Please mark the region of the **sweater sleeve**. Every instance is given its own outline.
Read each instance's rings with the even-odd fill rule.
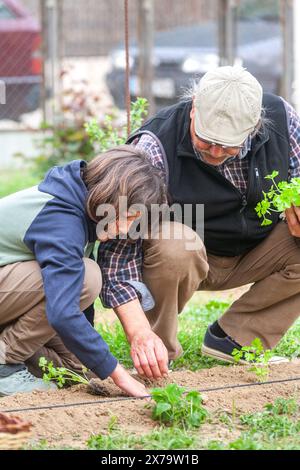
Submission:
[[[67,348],[86,366],[102,379],[104,379],[111,374],[117,365],[117,361],[110,352],[108,346],[101,337],[90,324],[80,309],[80,297],[83,285],[85,272],[85,266],[83,261],[84,249],[87,239],[85,230],[84,216],[77,213],[73,206],[60,208],[60,201],[53,199],[46,205],[33,222],[25,235],[24,242],[33,253],[41,268],[46,301],[46,313],[49,323],[61,338]]]

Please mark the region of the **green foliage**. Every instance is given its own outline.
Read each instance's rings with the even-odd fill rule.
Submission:
[[[183,353],[181,357],[175,360],[172,366],[172,370],[185,369],[194,371],[205,368],[210,368],[216,365],[223,365],[230,368],[229,364],[201,355],[201,347],[207,326],[221,316],[230,305],[230,302],[226,302],[217,300],[213,300],[203,305],[199,305],[192,301],[187,305],[184,311],[179,317],[179,329],[178,338],[183,348]],[[130,355],[130,347],[128,343],[123,329],[120,323],[117,322],[113,324],[99,324],[95,327],[99,333],[108,344],[112,352],[126,368],[132,368],[133,364]],[[300,357],[300,320],[298,320],[282,339],[272,353],[292,358]]]
[[[230,305],[230,302],[216,300],[212,300],[203,305],[199,305],[192,302],[189,303],[179,318],[179,330],[178,337],[183,349],[183,353],[181,357],[175,360],[172,369],[188,369],[193,371],[205,368],[210,368],[216,365],[223,365],[228,366],[228,364],[202,355],[201,348],[206,330],[209,324],[213,322],[223,314]]]
[[[264,199],[259,202],[255,208],[255,210],[258,216],[263,219],[261,225],[264,226],[272,224],[272,220],[267,218],[266,215],[270,215],[273,212],[282,212],[293,206],[300,206],[300,178],[292,178],[290,182],[282,181],[276,184],[275,179],[278,175],[278,171],[273,171],[271,175],[268,175],[264,178],[272,181],[272,185],[270,189],[267,193],[263,192]]]
[[[262,412],[247,414],[240,416],[240,421],[243,428],[246,428],[237,439],[226,444],[222,442],[214,440],[207,443],[206,446],[209,450],[261,450],[292,449],[299,449],[300,445],[299,430],[300,430],[299,407],[295,399],[289,399],[277,398],[273,404],[267,404]]]
[[[263,412],[259,413],[242,415],[240,419],[242,424],[248,426],[252,433],[261,433],[262,437],[266,437],[269,439],[277,439],[295,435],[299,433],[300,429],[300,420],[293,420],[292,417],[295,416],[299,409],[298,405],[294,399],[290,399],[286,400],[281,398],[276,400],[274,404],[267,404]]]
[[[240,349],[234,349],[232,353],[235,362],[240,362],[241,360],[245,360],[250,363],[253,363],[249,371],[254,372],[257,377],[259,381],[264,381],[268,377],[269,373],[269,361],[273,354],[271,350],[264,350],[261,340],[259,338],[255,338],[252,342],[250,346],[245,346]]]
[[[66,385],[77,383],[88,385],[90,381],[84,376],[80,375],[75,372],[63,367],[54,367],[53,363],[52,361],[48,362],[44,356],[39,359],[39,366],[44,373],[43,380],[48,383],[52,381],[56,383],[59,388],[61,388]],[[82,374],[84,375],[87,370],[83,368]]]
[[[100,152],[105,151],[112,147],[123,144],[126,142],[128,135],[127,124],[118,129],[114,124],[114,115],[107,115],[104,119],[103,125],[100,128],[99,124],[95,118],[86,123],[84,126],[92,144],[96,143]],[[131,104],[130,120],[132,131],[140,127],[144,119],[148,113],[148,103],[146,99],[138,97],[136,101]]]
[[[206,420],[208,413],[202,405],[202,398],[199,392],[193,391],[185,393],[185,389],[175,384],[170,384],[163,388],[155,388],[151,390],[151,394],[152,398],[156,403],[152,411],[152,416],[154,420],[158,420],[162,423],[171,425],[175,425],[183,427],[198,427]]]
[[[124,331],[121,324],[119,322],[113,323],[115,324],[99,323],[96,327],[97,331],[108,345],[112,354],[117,357],[119,361],[124,367],[129,368],[133,368],[133,363],[130,354],[130,346],[128,342]]]
[[[71,124],[61,124],[53,127],[45,123],[44,126],[44,137],[41,139],[36,141],[36,147],[39,152],[38,156],[31,159],[33,173],[41,178],[42,178],[49,169],[57,165],[63,165],[73,160],[80,159],[88,161],[92,159],[95,155],[95,150],[90,140],[83,127],[78,128]]]
[[[295,323],[287,332],[281,340],[274,350],[274,354],[288,357],[292,359],[300,356],[300,318]]]
[[[180,428],[170,428],[162,427],[154,430],[150,433],[143,435],[139,435],[124,433],[124,431],[118,430],[106,434],[92,435],[87,442],[87,447],[91,450],[133,450],[137,449],[150,450],[161,450],[184,449],[195,448],[195,437]]]
[[[44,123],[42,127],[44,134],[43,138],[36,141],[36,146],[40,154],[31,160],[35,174],[41,177],[52,167],[58,165],[63,165],[73,160],[82,159],[88,162],[99,153],[117,145],[124,144],[127,139],[127,125],[120,126],[117,122],[117,117],[113,112],[105,116],[103,122],[100,122],[95,118],[90,119],[88,123],[81,119],[65,120],[63,119],[54,126]],[[132,129],[139,128],[147,114],[148,103],[146,99],[142,98],[138,98],[131,106],[131,123]]]

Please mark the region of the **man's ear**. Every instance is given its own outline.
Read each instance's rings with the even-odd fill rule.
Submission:
[[[190,113],[190,119],[193,119],[194,118],[195,110],[194,106],[194,102],[192,102],[192,107]]]

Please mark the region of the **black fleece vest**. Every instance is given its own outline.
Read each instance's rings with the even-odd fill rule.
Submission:
[[[279,214],[271,213],[272,225],[262,227],[261,222],[254,209],[256,205],[262,198],[262,191],[267,191],[270,187],[270,181],[263,178],[274,170],[280,171],[276,181],[288,180],[289,158],[289,135],[286,111],[283,101],[279,97],[269,94],[264,94],[263,105],[266,109],[266,117],[271,120],[258,135],[253,138],[251,149],[245,158],[249,158],[249,167],[247,191],[243,194],[215,169],[201,161],[194,153],[190,136],[190,121],[191,101],[179,103],[164,109],[150,119],[136,132],[129,138],[128,143],[132,142],[136,137],[144,133],[149,133],[155,136],[163,151],[168,178],[168,187],[172,203],[187,204],[204,204],[204,242],[208,253],[220,256],[235,256],[248,252],[264,239],[271,231],[279,220]],[[193,230],[197,224],[193,219]]]

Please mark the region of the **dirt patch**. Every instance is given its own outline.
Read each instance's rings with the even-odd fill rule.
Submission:
[[[46,439],[51,446],[83,448],[88,437],[93,433],[99,434],[106,432],[111,416],[117,416],[119,427],[127,432],[142,433],[149,432],[155,425],[150,416],[150,411],[145,400],[130,400],[114,402],[108,400],[123,396],[110,379],[100,383],[102,396],[88,393],[87,387],[79,385],[63,390],[44,392],[36,391],[32,393],[0,398],[0,411],[22,408],[60,404],[103,401],[103,403],[78,406],[74,407],[20,412],[13,412],[34,423],[33,440]],[[293,396],[299,400],[300,396],[300,381],[268,385],[261,385],[253,387],[210,392],[205,392],[207,399],[206,407],[210,410],[219,410],[231,413],[234,405],[236,413],[245,412],[252,412],[261,410],[266,403],[273,401],[278,397],[289,398]],[[177,371],[170,373],[169,378],[153,385],[158,386],[173,382],[183,386],[187,389],[199,390],[229,385],[242,384],[250,384],[256,381],[255,376],[247,370],[247,366],[234,366],[230,367],[217,367],[196,372],[186,371]],[[271,366],[269,380],[273,380],[300,377],[300,361],[296,361],[286,364]],[[224,430],[214,427],[214,439],[221,435]]]

